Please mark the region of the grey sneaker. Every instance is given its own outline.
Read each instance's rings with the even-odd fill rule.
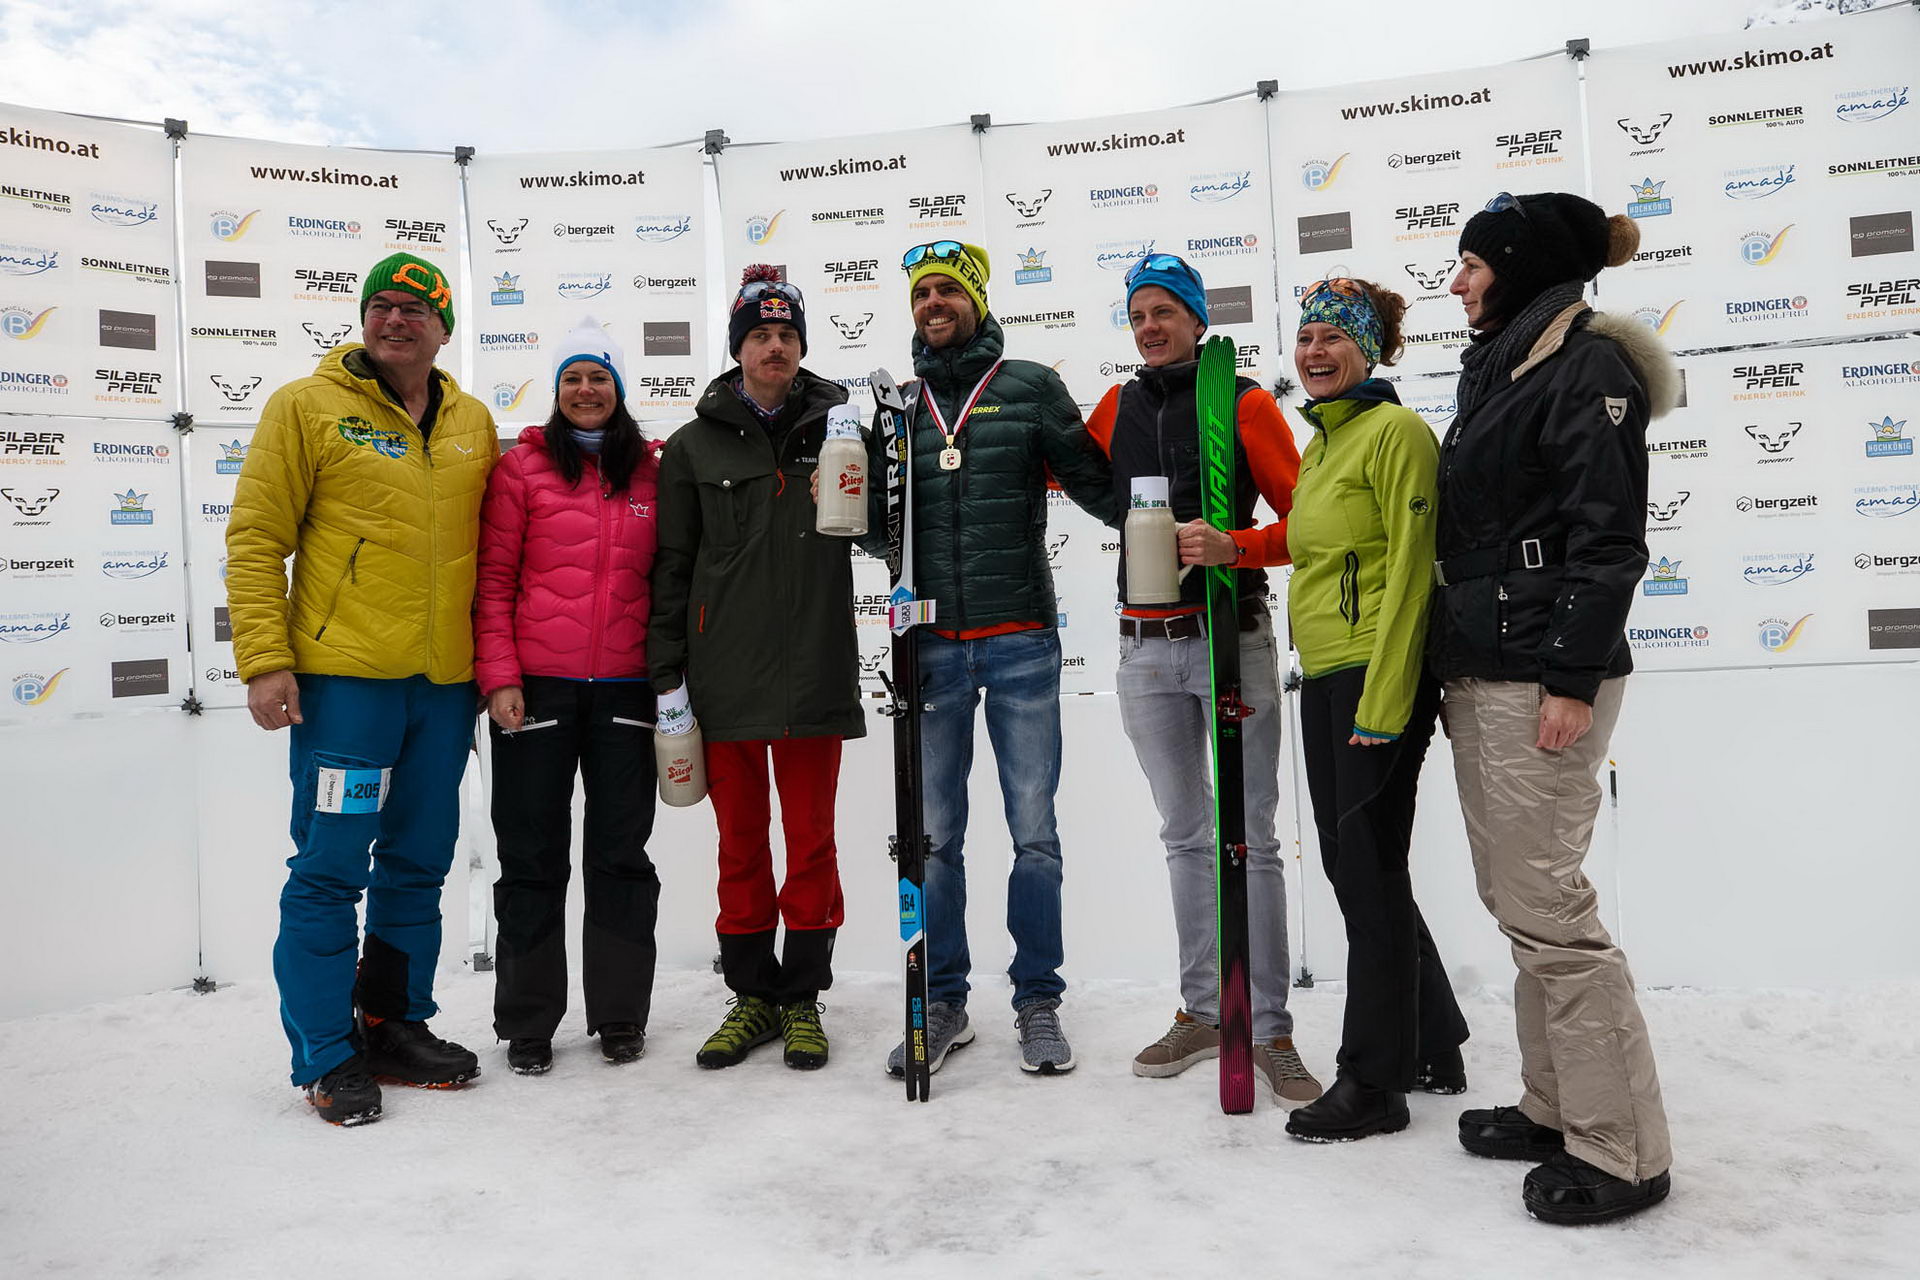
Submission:
[[[949,1051],[974,1041],[975,1035],[964,1007],[935,1001],[927,1006],[929,1074],[938,1073]],[[886,1073],[896,1078],[905,1078],[905,1042],[891,1050],[886,1063]]]
[[[1134,1075],[1151,1078],[1164,1078],[1177,1075],[1199,1062],[1218,1057],[1220,1052],[1220,1034],[1218,1028],[1200,1021],[1181,1010],[1176,1012],[1171,1029],[1156,1042],[1148,1046],[1135,1056],[1132,1067]]]
[[[1280,1037],[1269,1040],[1255,1041],[1253,1063],[1257,1073],[1265,1080],[1276,1102],[1284,1106],[1297,1106],[1319,1099],[1324,1091],[1321,1084],[1304,1065],[1293,1045],[1291,1037]]]
[[[1071,1070],[1076,1064],[1058,1018],[1059,999],[1045,999],[1017,1008],[1015,1022],[1022,1054],[1021,1068],[1029,1073],[1056,1074]]]

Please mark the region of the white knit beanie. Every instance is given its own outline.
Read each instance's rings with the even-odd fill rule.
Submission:
[[[553,356],[554,390],[557,395],[561,373],[568,365],[581,360],[589,361],[608,370],[614,378],[617,396],[624,402],[626,395],[624,381],[624,354],[621,348],[592,317],[588,315],[556,345]]]

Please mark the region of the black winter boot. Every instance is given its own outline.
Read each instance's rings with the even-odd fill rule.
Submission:
[[[1538,1220],[1559,1225],[1584,1225],[1602,1223],[1635,1213],[1665,1199],[1670,1191],[1670,1174],[1665,1171],[1634,1184],[1608,1173],[1562,1150],[1528,1173],[1523,1186],[1523,1202],[1528,1212]]]
[[[1517,1106],[1502,1106],[1488,1109],[1472,1109],[1462,1112],[1458,1122],[1461,1145],[1472,1154],[1498,1159],[1544,1160],[1565,1149],[1561,1130],[1537,1124]]]
[[[1467,1084],[1463,1058],[1459,1048],[1455,1048],[1427,1057],[1417,1066],[1413,1086],[1415,1090],[1436,1095],[1457,1095],[1465,1092]]]
[[[1372,1135],[1397,1132],[1407,1127],[1410,1119],[1405,1093],[1371,1088],[1343,1071],[1322,1097],[1290,1113],[1285,1128],[1290,1135],[1312,1142],[1337,1142],[1358,1140]]]
[[[507,1052],[507,1060],[510,1070],[517,1074],[526,1075],[544,1074],[552,1068],[552,1043],[549,1038],[511,1038]]]
[[[598,1032],[602,1054],[606,1061],[612,1064],[625,1064],[639,1059],[645,1052],[645,1033],[638,1025],[630,1023],[612,1023],[601,1027]]]
[[[434,1036],[424,1021],[366,1018],[364,1034],[366,1067],[373,1075],[418,1087],[447,1088],[462,1086],[481,1073],[476,1055],[461,1046]]]
[[[348,1127],[375,1122],[382,1117],[381,1090],[371,1077],[361,1056],[356,1054],[304,1088],[305,1095],[320,1117],[332,1124]]]

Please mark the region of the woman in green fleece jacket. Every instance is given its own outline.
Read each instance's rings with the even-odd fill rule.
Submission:
[[[1406,303],[1399,295],[1364,280],[1319,281],[1303,296],[1295,365],[1309,399],[1301,410],[1316,432],[1305,449],[1287,528],[1294,569],[1287,594],[1292,633],[1305,673],[1301,705],[1303,750],[1323,865],[1344,915],[1348,942],[1348,986],[1337,1080],[1321,1099],[1290,1114],[1287,1131],[1309,1141],[1348,1141],[1407,1127],[1407,1091],[1462,1093],[1466,1082],[1459,1047],[1469,1033],[1412,893],[1408,862],[1417,781],[1437,716],[1439,689],[1423,672],[1423,644],[1435,538],[1433,509],[1438,451],[1434,434],[1372,370],[1397,358]]]

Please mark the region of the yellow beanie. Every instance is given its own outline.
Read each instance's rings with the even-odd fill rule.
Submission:
[[[937,274],[946,275],[957,281],[973,300],[978,317],[984,318],[988,312],[987,285],[991,274],[988,252],[978,245],[963,244],[961,254],[944,258],[926,257],[909,269],[909,294],[925,276]]]

